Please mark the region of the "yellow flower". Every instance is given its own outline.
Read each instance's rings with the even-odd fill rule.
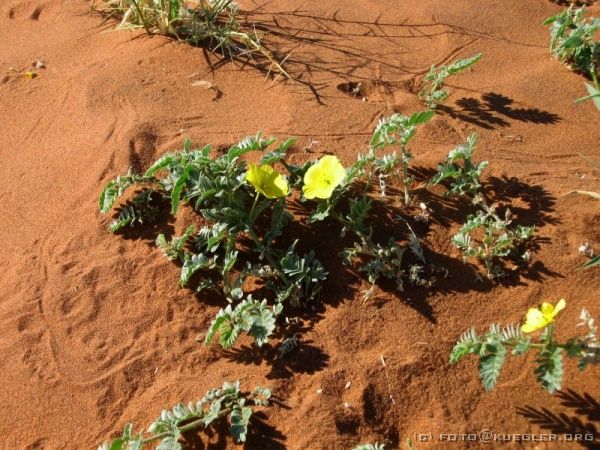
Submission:
[[[270,165],[260,165],[249,164],[249,167],[246,173],[246,180],[254,187],[256,191],[268,198],[271,199],[279,197],[285,197],[289,192],[289,185],[285,178],[280,174]]]
[[[551,323],[554,322],[554,319],[559,312],[565,308],[567,302],[561,298],[555,306],[549,303],[543,303],[540,308],[531,308],[527,311],[525,324],[521,328],[522,332],[526,333],[530,333],[536,330],[544,328]]]
[[[323,157],[315,164],[310,167],[305,174],[303,190],[304,196],[308,199],[315,199],[313,198],[325,199],[330,198],[335,188],[342,182],[345,177],[345,170],[339,161],[335,156],[328,155]]]

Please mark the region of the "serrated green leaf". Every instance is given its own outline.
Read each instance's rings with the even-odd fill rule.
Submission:
[[[538,380],[542,385],[550,393],[560,390],[563,376],[563,371],[562,349],[559,347],[547,348],[541,351],[537,360],[538,366],[535,370]]]
[[[252,409],[248,407],[240,407],[239,405],[235,405],[230,415],[230,421],[231,425],[230,430],[231,434],[236,442],[245,442],[247,436],[248,426],[252,413]]]
[[[506,349],[499,343],[494,344],[488,344],[486,347],[488,354],[481,357],[479,366],[480,376],[485,389],[488,391],[494,390],[493,389],[497,383],[500,373],[500,371],[504,363],[506,354]]]

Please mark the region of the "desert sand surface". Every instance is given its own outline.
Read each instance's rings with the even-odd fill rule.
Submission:
[[[259,449],[347,449],[364,442],[387,442],[386,448],[399,448],[416,434],[463,433],[487,429],[505,433],[539,433],[563,427],[566,432],[599,429],[600,367],[591,367],[581,374],[571,360],[566,365],[563,393],[550,395],[535,382],[533,359],[510,359],[494,392],[486,393],[478,381],[475,358],[450,366],[447,357],[459,334],[473,325],[482,330],[494,322],[520,322],[527,308],[563,297],[569,302],[561,317],[565,336],[573,330],[583,306],[600,318],[598,270],[576,270],[585,260],[577,249],[584,241],[600,246],[598,201],[567,193],[575,189],[600,191],[599,172],[588,160],[600,161],[600,114],[591,103],[576,105],[573,100],[584,95],[584,78],[552,59],[548,51],[549,32],[540,22],[564,8],[549,0],[439,0],[241,1],[241,5],[277,54],[290,55],[285,64],[294,80],[266,78],[261,70],[164,37],[114,29],[115,24],[90,13],[90,2],[78,0],[1,0],[0,5],[0,197],[0,347],[0,449],[85,449],[118,435],[127,421],[143,428],[165,407],[197,398],[224,380],[240,380],[247,390],[259,385],[270,386],[279,401],[260,413],[245,447]],[[523,224],[536,225],[539,246],[528,269],[504,284],[478,283],[448,239],[460,226],[455,212],[434,201],[429,204],[438,216],[423,239],[434,261],[449,268],[450,276],[428,290],[412,288],[400,293],[379,287],[371,301],[361,301],[366,281],[350,271],[335,270],[324,288],[319,309],[302,317],[301,348],[284,359],[273,359],[274,344],[257,351],[248,340],[228,351],[198,343],[223,301],[177,287],[179,269],[160,254],[150,234],[112,235],[105,230],[110,218],[99,214],[96,201],[105,183],[130,167],[143,171],[164,152],[180,148],[186,136],[198,144],[225,148],[258,131],[283,138],[298,136],[293,159],[300,162],[331,152],[348,165],[364,150],[379,119],[395,112],[407,114],[424,109],[415,95],[430,64],[442,64],[480,52],[485,56],[473,69],[450,80],[451,97],[414,140],[415,166],[429,171],[472,132],[480,134],[477,158],[491,161],[484,180]],[[187,448],[239,448],[223,433],[191,437]],[[505,443],[494,448],[596,448],[591,444]],[[483,443],[449,443],[415,441],[415,448],[493,448]],[[306,236],[322,254],[334,247],[335,233]],[[45,64],[31,80],[20,75],[40,58]],[[219,92],[193,84],[197,80],[208,80]],[[171,226],[180,234],[186,221],[179,217]],[[360,83],[360,96],[348,95],[348,87]],[[600,16],[600,6],[591,5],[589,15]],[[335,255],[321,258],[335,266]]]

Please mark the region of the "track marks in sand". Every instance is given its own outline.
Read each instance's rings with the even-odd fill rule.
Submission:
[[[14,20],[23,20],[38,21],[41,15],[45,8],[45,4],[33,6],[32,2],[26,1],[22,1],[24,2],[19,2],[13,6],[10,6],[6,14],[9,19]]]

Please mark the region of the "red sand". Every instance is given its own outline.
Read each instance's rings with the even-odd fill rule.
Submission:
[[[549,57],[547,29],[539,24],[561,8],[548,0],[420,1],[377,0],[242,2],[246,10],[258,8],[252,19],[271,30],[273,46],[283,54],[292,52],[287,67],[300,82],[271,82],[252,67],[225,63],[213,71],[202,50],[160,37],[113,31],[89,12],[89,3],[76,0],[3,0],[0,4],[0,70],[7,75],[0,84],[0,198],[2,204],[0,262],[1,403],[0,449],[84,449],[119,433],[128,420],[143,428],[166,406],[201,397],[207,388],[238,378],[248,390],[261,384],[271,387],[282,402],[265,411],[265,426],[257,426],[251,448],[347,449],[361,442],[385,441],[394,449],[416,433],[457,433],[487,429],[504,433],[547,432],[554,422],[598,428],[598,403],[576,408],[568,395],[549,395],[535,383],[532,360],[511,359],[494,393],[484,393],[477,377],[475,359],[450,367],[447,356],[457,336],[473,324],[482,330],[492,322],[519,322],[528,307],[565,296],[569,304],[560,319],[561,335],[572,332],[584,306],[600,320],[598,270],[576,271],[583,260],[576,248],[586,240],[600,249],[599,204],[588,197],[564,194],[574,189],[599,190],[598,173],[584,158],[600,159],[600,114],[591,104],[575,105],[572,100],[584,94],[583,79]],[[220,306],[218,302],[202,303],[190,291],[176,288],[178,272],[146,238],[130,239],[110,235],[95,203],[105,182],[130,167],[143,169],[163,152],[179,148],[185,135],[198,144],[228,145],[259,130],[282,137],[299,136],[299,149],[316,139],[311,155],[297,151],[298,161],[332,151],[348,164],[363,150],[378,119],[397,110],[408,114],[422,108],[413,93],[428,66],[481,52],[485,54],[474,70],[449,81],[453,93],[447,104],[456,114],[442,113],[421,129],[415,142],[416,166],[431,168],[472,131],[480,132],[479,159],[490,159],[489,175],[497,195],[511,201],[522,222],[537,224],[541,241],[530,271],[511,286],[485,286],[475,283],[447,238],[458,226],[455,213],[445,225],[433,225],[424,242],[455,275],[428,293],[414,289],[401,294],[379,290],[375,299],[363,304],[359,292],[366,284],[348,274],[335,274],[325,288],[323,310],[305,328],[301,350],[276,364],[256,350],[226,352],[196,342]],[[568,362],[564,387],[600,400],[599,367],[579,374],[573,362]],[[362,81],[366,101],[348,96],[337,86]],[[32,81],[18,76],[41,57],[47,64]],[[221,98],[191,82],[209,79],[222,93]],[[214,448],[233,447],[232,441],[201,435]],[[579,448],[578,444],[536,444],[525,448]],[[451,448],[498,448],[501,444],[458,444]],[[450,448],[437,440],[416,448]],[[539,422],[520,414],[527,407]],[[382,354],[387,364],[387,376],[380,359]],[[600,6],[589,11],[599,17]]]

